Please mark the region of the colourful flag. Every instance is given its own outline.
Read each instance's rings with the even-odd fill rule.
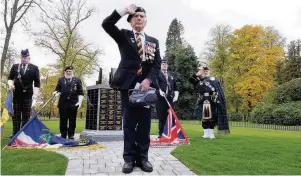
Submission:
[[[12,101],[13,97],[12,99],[12,93],[10,90],[7,95],[4,107],[1,118],[0,122],[0,126],[2,129],[2,127],[8,120],[11,115],[12,117],[13,112]]]
[[[159,146],[161,145],[165,146],[172,145],[178,145],[186,143],[189,143],[189,139],[186,135],[186,134],[179,121],[172,107],[170,107],[169,110],[169,112],[166,123],[165,124],[163,133],[161,138],[155,139],[151,139],[150,145],[153,146]]]
[[[91,139],[85,139],[78,141],[70,140],[59,137],[54,134],[38,119],[37,115],[36,113],[24,126],[16,135],[14,135],[8,143],[8,147],[27,148],[42,148],[49,149],[67,147],[86,146],[94,144],[97,144],[97,142]]]

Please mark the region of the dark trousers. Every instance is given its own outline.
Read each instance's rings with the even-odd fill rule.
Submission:
[[[30,116],[31,110],[32,98],[30,97],[14,97],[13,100],[13,105],[14,115],[12,116],[13,124],[13,135],[17,133],[20,129],[20,127],[23,127],[28,121]]]
[[[123,157],[125,162],[135,162],[133,161],[139,162],[143,160],[148,161],[148,153],[150,142],[150,138],[151,116],[151,108],[139,107],[130,107],[129,102],[128,91],[121,91],[121,101],[123,108],[123,118],[124,146]]]
[[[164,130],[164,127],[167,119],[169,107],[164,97],[159,97],[156,103],[156,111],[159,122],[158,126],[159,130],[159,135],[163,135],[162,134]],[[172,107],[173,107],[173,103],[172,99],[168,99],[169,102]]]
[[[68,132],[68,137],[74,136],[76,125],[76,121],[77,109],[78,107],[73,104],[67,103],[61,103],[59,107],[60,121],[60,132],[62,136],[62,137],[66,137]],[[69,119],[69,128],[67,125]]]

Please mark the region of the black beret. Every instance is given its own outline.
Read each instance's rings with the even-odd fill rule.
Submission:
[[[29,56],[29,50],[27,49],[21,51],[21,56],[24,57]]]
[[[142,12],[146,13],[147,12],[143,9],[145,8],[139,7],[137,7],[135,11],[135,13],[138,12]],[[130,15],[129,15],[127,19],[128,22],[130,22],[134,14]]]
[[[210,70],[208,66],[204,66],[203,69],[206,70]]]
[[[203,63],[199,63],[198,66],[199,69],[208,70],[210,70],[207,64]]]
[[[64,71],[69,70],[73,70],[73,67],[71,66],[66,66]]]
[[[161,63],[167,63],[169,61],[165,58],[161,60]]]

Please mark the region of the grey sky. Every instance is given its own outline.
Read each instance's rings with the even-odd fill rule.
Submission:
[[[194,48],[198,57],[204,48],[204,42],[209,38],[209,30],[218,24],[226,24],[231,25],[234,30],[248,24],[261,25],[265,26],[272,25],[289,41],[301,38],[301,1],[295,0],[286,1],[282,0],[250,0],[248,1],[234,0],[145,0],[141,1],[135,0],[87,0],[88,6],[96,6],[97,12],[80,26],[80,31],[85,41],[94,44],[105,51],[105,55],[99,57],[103,66],[105,74],[108,75],[110,67],[117,67],[120,59],[119,51],[115,43],[104,31],[101,26],[102,20],[110,14],[115,9],[119,9],[131,4],[135,4],[146,9],[148,21],[145,31],[148,35],[158,38],[162,57],[164,55],[165,47],[165,42],[168,28],[172,19],[177,18],[181,21],[185,29],[184,36],[187,42],[191,44]],[[12,39],[15,48],[19,51],[23,48],[29,48],[32,58],[32,62],[40,67],[46,66],[47,64],[55,62],[56,56],[40,48],[35,47],[33,41],[18,27],[15,31]],[[130,29],[129,25],[126,21],[126,16],[117,23],[118,28],[126,28]],[[89,85],[94,85],[97,78],[97,73],[84,81]],[[28,17],[33,26],[39,26],[38,22],[36,22],[35,17]],[[3,34],[1,37],[1,45],[3,45]],[[3,25],[3,19],[0,24]]]

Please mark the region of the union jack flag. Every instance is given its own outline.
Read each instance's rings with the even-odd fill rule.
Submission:
[[[189,143],[189,139],[186,135],[186,134],[179,121],[172,107],[170,107],[169,110],[169,112],[166,123],[164,127],[164,130],[161,138],[157,139],[151,139],[150,145],[152,146],[163,145],[178,145],[186,143]]]

